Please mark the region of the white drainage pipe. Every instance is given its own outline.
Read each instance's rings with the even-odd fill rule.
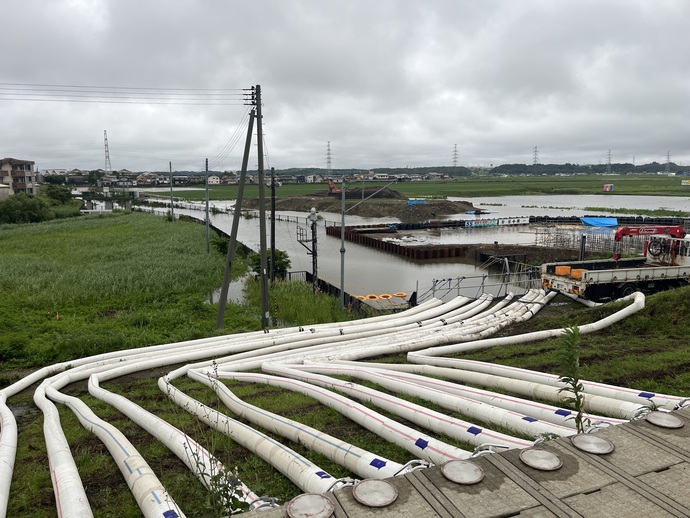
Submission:
[[[409,402],[400,398],[356,384],[317,374],[306,374],[300,371],[298,366],[289,366],[282,364],[269,363],[263,366],[265,371],[279,374],[345,393],[354,398],[368,402],[380,407],[429,430],[478,446],[488,442],[495,444],[500,444],[510,448],[521,448],[531,446],[531,442],[487,429],[479,427],[472,423],[450,417],[446,415]]]
[[[296,443],[302,444],[311,450],[317,451],[336,463],[347,468],[351,472],[362,478],[387,478],[397,475],[403,469],[403,465],[364,450],[346,442],[310,427],[261,409],[253,405],[246,403],[232,393],[230,389],[205,373],[194,371],[189,371],[189,377],[212,388],[227,407],[238,417],[247,419],[267,430],[285,437]]]
[[[580,380],[587,394],[631,404],[638,408],[652,404],[662,408],[673,409],[684,397],[644,391],[638,389],[621,387],[585,380]],[[545,385],[561,389],[567,386],[559,381],[559,376],[535,371],[469,360],[458,359],[452,361],[453,368],[479,373],[493,375]],[[438,364],[439,358],[428,358],[427,363]]]
[[[237,480],[227,468],[207,450],[191,437],[166,421],[140,407],[123,396],[108,391],[100,387],[100,378],[107,379],[121,376],[139,370],[137,365],[131,365],[124,368],[112,369],[103,374],[93,374],[89,379],[88,390],[91,395],[111,405],[145,430],[173,452],[201,482],[210,492],[216,487],[230,488],[234,486],[240,500],[250,505],[250,509],[267,506],[269,502],[261,499],[246,486],[241,480]],[[227,509],[231,509],[232,501],[222,502]]]
[[[264,434],[209,407],[183,393],[167,382],[163,377],[158,380],[159,387],[173,402],[208,425],[227,435],[239,444],[253,452],[274,467],[298,486],[303,492],[323,493],[328,491],[341,482],[333,477],[324,470],[299,454]]]
[[[519,433],[524,433],[535,438],[544,434],[555,434],[561,436],[568,436],[576,433],[574,429],[564,426],[542,421],[531,415],[527,415],[461,396],[449,394],[434,388],[427,387],[417,381],[420,376],[406,376],[381,369],[369,369],[357,366],[349,366],[334,364],[310,364],[293,368],[303,371],[322,374],[351,376],[370,381],[392,391],[422,398],[449,410],[461,413],[469,418],[476,419],[505,427]]]
[[[404,448],[418,458],[437,464],[441,464],[449,460],[467,459],[471,457],[470,452],[449,445],[382,415],[344,396],[298,380],[253,373],[228,372],[218,371],[217,376],[221,379],[231,379],[256,383],[263,383],[288,389],[311,396],[327,406],[334,409],[379,436]]]
[[[396,372],[394,377],[406,383],[429,387],[450,394],[454,394],[516,412],[548,422],[575,429],[576,426],[572,418],[574,411],[528,399],[523,399],[491,391],[438,379],[438,377],[453,378],[458,370],[427,365],[348,362],[337,362],[340,363],[384,371],[389,370]],[[628,420],[592,414],[587,414],[592,422],[603,422],[611,425],[624,423]]]
[[[107,448],[124,477],[145,518],[158,518],[166,515],[183,517],[184,515],[162,485],[155,474],[143,458],[121,432],[111,425],[97,417],[80,399],[59,393],[58,387],[65,384],[69,381],[63,378],[45,386],[45,392],[48,397],[69,407],[85,428],[91,431],[98,436]],[[64,516],[76,516],[71,509]],[[74,486],[67,484],[59,487],[69,487]],[[63,493],[58,493],[61,498]]]

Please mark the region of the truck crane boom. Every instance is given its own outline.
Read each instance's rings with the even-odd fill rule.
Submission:
[[[684,228],[681,226],[634,226],[630,227],[622,227],[617,230],[615,234],[615,241],[620,241],[624,236],[639,235],[669,235],[678,238],[684,238],[686,234]]]

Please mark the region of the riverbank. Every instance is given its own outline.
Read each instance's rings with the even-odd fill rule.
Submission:
[[[467,201],[454,201],[443,199],[429,199],[416,202],[410,200],[396,191],[389,189],[376,190],[376,188],[364,189],[364,196],[362,196],[362,190],[358,189],[347,195],[345,205],[348,216],[356,216],[370,218],[394,218],[404,222],[411,223],[431,220],[476,209],[472,203]],[[342,200],[339,194],[329,195],[325,192],[318,191],[307,195],[280,197],[276,198],[275,203],[276,210],[308,213],[313,207],[319,212],[340,213],[342,209]],[[242,207],[248,209],[259,209],[259,198],[250,198],[243,201]],[[361,201],[368,196],[373,197]]]

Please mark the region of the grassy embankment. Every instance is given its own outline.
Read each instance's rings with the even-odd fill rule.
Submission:
[[[204,303],[208,292],[217,286],[222,274],[223,257],[205,254],[203,227],[188,222],[170,223],[144,214],[117,214],[108,216],[17,227],[0,227],[0,255],[8,273],[0,281],[0,350],[5,352],[3,367],[34,366],[105,351],[214,335],[215,308]],[[645,311],[600,334],[582,337],[582,377],[647,390],[690,396],[690,354],[686,345],[690,330],[690,287],[650,297]],[[110,381],[105,387],[123,394],[204,442],[226,465],[238,467],[240,477],[258,493],[289,499],[300,491],[264,462],[221,435],[204,429],[184,412],[170,404],[157,387],[156,378],[166,370]],[[28,392],[10,399],[9,405],[18,411],[21,433],[8,515],[32,517],[53,515],[55,509],[41,428],[42,422]],[[60,407],[61,418],[96,516],[140,516],[139,512],[103,445],[79,425],[71,411]],[[234,393],[254,404],[298,420],[398,461],[409,461],[409,454],[391,446],[307,397],[272,388],[233,383]],[[188,516],[212,516],[204,489],[160,444],[113,409],[89,396],[83,383],[65,390],[86,400],[97,414],[122,429],[144,456],[177,501],[182,503]],[[464,356],[558,373],[557,340],[509,348],[497,348]],[[590,322],[612,312],[610,308],[586,309],[567,300],[561,305],[549,307],[512,333]],[[335,316],[314,316],[312,311],[328,302],[313,304],[308,285],[301,294],[278,304],[278,308],[297,308],[297,318],[281,314],[282,320],[303,324]],[[231,309],[223,333],[259,329],[257,303]],[[194,397],[215,405],[215,394],[183,379],[176,384]],[[289,444],[337,477],[348,475],[343,469],[297,445]],[[0,379],[3,385],[15,378],[7,371]],[[301,302],[308,306],[299,323]],[[384,361],[405,361],[403,356]]]
[[[206,303],[210,293],[221,283],[225,258],[215,251],[208,255],[205,250],[205,234],[202,225],[184,221],[169,222],[164,218],[141,213],[116,213],[36,224],[0,226],[0,261],[5,268],[0,283],[0,388],[8,385],[36,367],[110,351],[260,329],[260,297],[256,283],[248,283],[247,304],[229,304],[223,330],[214,330],[217,307]],[[19,418],[20,436],[8,516],[45,516],[54,514],[54,505],[39,412],[33,407],[31,391],[10,398],[9,403]],[[138,508],[122,486],[121,476],[98,440],[80,426],[71,412],[61,407],[61,417],[95,510],[102,516],[139,516]],[[204,516],[208,515],[207,496],[197,481],[183,472],[181,463],[162,450],[161,446],[113,409],[89,397],[81,383],[67,389],[92,403],[95,412],[133,436],[147,458],[153,458],[164,480],[182,494],[181,500]],[[278,282],[271,293],[271,317],[298,325],[349,318],[339,312],[339,301],[320,294],[315,303],[310,284]],[[160,416],[172,415],[171,420],[191,432],[197,427],[185,413],[172,407],[155,387],[155,374],[140,387],[130,378],[114,385]],[[224,460],[230,465],[238,464],[237,446],[219,434],[204,433],[218,447],[227,449]],[[235,273],[246,271],[246,261],[236,260]]]

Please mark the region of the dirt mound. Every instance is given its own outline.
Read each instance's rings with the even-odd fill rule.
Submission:
[[[469,210],[475,209],[472,204],[468,202],[455,202],[444,200],[430,200],[423,204],[403,204],[393,216],[405,223],[412,223],[432,220],[455,214],[462,214]]]
[[[377,218],[399,218],[402,222],[411,223],[439,219],[452,214],[461,214],[474,209],[473,205],[468,202],[456,202],[445,200],[429,200],[422,204],[408,204],[408,199],[395,191],[384,189],[375,196],[362,202],[362,191],[358,188],[355,195],[354,190],[348,190],[345,204],[348,215]],[[342,201],[338,195],[329,196],[321,191],[311,195],[276,198],[276,211],[292,211],[308,213],[313,206],[318,212],[341,213]],[[243,202],[243,208],[254,209],[259,209],[258,199],[248,199]],[[365,199],[369,194],[368,189],[375,191],[375,188],[365,188],[364,193]]]

